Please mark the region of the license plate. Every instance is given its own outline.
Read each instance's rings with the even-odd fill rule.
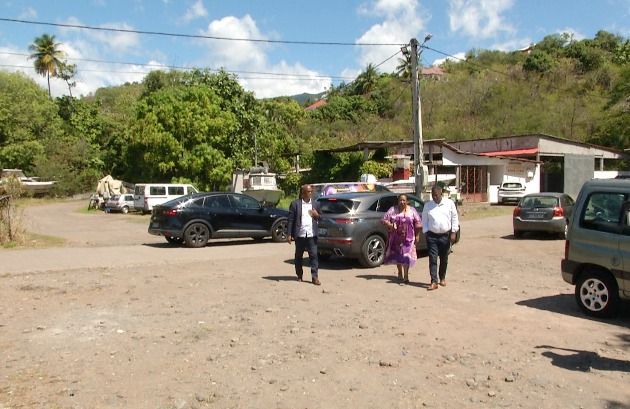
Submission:
[[[318,235],[321,236],[326,236],[327,234],[327,229],[325,228],[319,228],[318,231]]]
[[[154,222],[152,223],[151,224],[151,228],[156,228],[160,225],[159,224],[158,222]]]
[[[535,219],[542,219],[544,217],[544,213],[530,213],[530,218]]]

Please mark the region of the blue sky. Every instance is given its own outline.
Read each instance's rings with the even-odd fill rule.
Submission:
[[[232,38],[250,38],[263,40],[350,43],[403,44],[416,37],[421,42],[429,32],[433,36],[427,45],[446,54],[461,56],[470,49],[516,50],[538,41],[548,34],[570,32],[575,39],[592,38],[600,28],[625,37],[630,37],[630,0],[329,0],[310,1],[294,0],[82,0],[0,0],[0,18],[73,25]],[[320,92],[343,80],[349,82],[369,63],[378,65],[400,50],[400,46],[313,45],[214,40],[91,30],[4,21],[0,21],[0,70],[23,72],[44,86],[46,79],[35,74],[28,53],[28,47],[36,37],[46,33],[54,35],[61,44],[69,62],[78,65],[77,86],[72,93],[86,95],[101,87],[141,80],[149,70],[170,66],[179,67],[223,68],[237,74],[242,85],[260,97]],[[425,66],[439,63],[445,56],[426,49],[421,57]],[[52,81],[54,95],[68,94],[66,83],[57,79]],[[396,66],[399,55],[377,67],[381,72],[392,72]]]

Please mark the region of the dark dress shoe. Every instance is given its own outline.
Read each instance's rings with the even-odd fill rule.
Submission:
[[[322,284],[321,283],[318,278],[313,278],[312,281],[313,284],[318,286]]]

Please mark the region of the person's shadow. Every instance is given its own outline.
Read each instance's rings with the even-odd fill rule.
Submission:
[[[536,346],[536,348],[554,349],[560,351],[574,352],[571,354],[560,354],[550,351],[543,351],[542,355],[551,359],[551,364],[555,366],[574,371],[588,372],[592,369],[600,370],[630,372],[630,362],[622,360],[604,357],[595,352],[589,351],[555,347],[547,345]]]

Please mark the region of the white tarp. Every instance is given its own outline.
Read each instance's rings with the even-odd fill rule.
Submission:
[[[127,192],[127,190],[124,186],[122,181],[114,179],[110,174],[99,180],[96,190],[99,196],[107,199],[114,195],[119,195]]]

